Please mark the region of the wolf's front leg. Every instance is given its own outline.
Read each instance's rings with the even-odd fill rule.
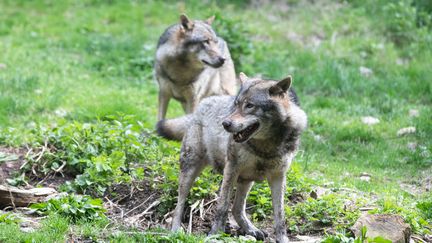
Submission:
[[[233,216],[239,225],[241,233],[253,236],[259,240],[263,240],[268,234],[260,230],[253,225],[247,217],[245,212],[247,195],[253,185],[253,181],[245,181],[240,179],[237,181],[237,185],[236,192],[234,202],[232,209]]]
[[[184,102],[183,101],[182,106],[186,114],[189,114],[194,112],[199,102],[198,100],[197,102],[197,97],[194,97],[192,96]]]
[[[165,119],[166,114],[169,102],[171,98],[171,94],[165,91],[161,90],[159,92],[158,103],[159,101],[158,114],[158,121]]]
[[[271,188],[273,208],[274,214],[274,223],[276,238],[276,242],[284,243],[289,241],[286,235],[286,230],[284,214],[284,202],[285,182],[286,178],[285,177],[285,170],[271,175],[268,177],[268,181]]]
[[[221,231],[224,231],[224,229],[228,213],[229,206],[230,202],[230,197],[233,185],[237,180],[238,176],[238,168],[229,162],[227,162],[224,169],[223,179],[220,191],[218,205],[217,203],[217,208],[214,222],[210,231],[209,234],[215,234]]]

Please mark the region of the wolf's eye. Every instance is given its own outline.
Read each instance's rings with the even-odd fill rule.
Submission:
[[[255,106],[251,103],[247,103],[245,106],[245,108],[250,109],[254,107]]]
[[[203,41],[204,44],[209,44],[210,42],[210,40],[208,39],[206,39],[204,40]]]

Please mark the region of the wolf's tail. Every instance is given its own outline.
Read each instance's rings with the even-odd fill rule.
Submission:
[[[186,115],[181,117],[173,119],[167,119],[161,120],[157,123],[156,128],[156,132],[161,136],[167,139],[172,140],[181,141],[183,137],[186,132],[188,126],[191,122],[193,117],[192,115]]]

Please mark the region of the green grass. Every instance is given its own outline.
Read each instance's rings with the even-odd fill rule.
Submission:
[[[0,1],[0,64],[0,96],[0,144],[18,146],[35,141],[34,130],[60,123],[85,122],[95,123],[104,117],[119,114],[132,115],[148,129],[153,129],[156,122],[158,88],[152,76],[153,55],[158,38],[165,28],[178,20],[179,13],[186,12],[192,18],[202,19],[217,13],[241,31],[237,37],[224,30],[219,32],[229,35],[226,39],[242,42],[235,55],[241,62],[241,70],[251,76],[259,74],[276,79],[292,74],[294,78],[294,85],[309,119],[309,126],[303,137],[301,150],[296,158],[295,167],[304,177],[314,179],[306,185],[333,183],[333,187],[349,187],[389,202],[402,198],[402,215],[419,200],[430,203],[430,194],[412,195],[401,190],[400,183],[419,183],[426,176],[432,174],[432,85],[431,78],[432,39],[430,19],[432,8],[427,1],[419,1],[417,10],[407,1],[315,1],[288,0],[289,8],[283,1],[258,7],[242,1],[211,2],[208,7],[199,1],[174,2],[142,1],[6,1]],[[8,239],[12,242],[49,239],[63,242],[72,231],[120,241],[142,241],[146,235],[121,233],[101,236],[90,229],[77,229],[60,217],[49,218],[37,233],[27,234],[20,233],[16,225],[0,225],[0,241]],[[166,207],[171,207],[174,200],[177,168],[178,144],[157,140],[154,155],[148,162],[165,155],[164,164],[153,164],[154,174],[161,173],[169,175],[161,188],[168,195]],[[208,182],[200,178],[192,194],[194,199],[214,193],[215,187],[207,190]],[[171,100],[168,117],[175,117],[183,114],[178,103]],[[360,121],[363,116],[376,116],[381,122],[369,127]],[[416,133],[400,137],[396,135],[399,128],[416,126]],[[362,66],[372,69],[374,73],[369,78],[362,76],[358,69]],[[359,180],[362,172],[371,174],[371,182]],[[409,117],[409,109],[419,110],[419,117]],[[265,185],[257,187],[256,191],[269,193]],[[407,143],[417,143],[415,151],[408,149]],[[216,18],[216,26],[229,26],[228,22],[218,23]],[[294,211],[309,207],[304,204]],[[202,178],[209,178],[211,173],[206,173]],[[263,203],[264,213],[269,205]],[[260,218],[260,212],[256,212],[255,218]]]

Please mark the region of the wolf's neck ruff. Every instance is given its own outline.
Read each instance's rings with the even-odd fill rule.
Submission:
[[[301,132],[299,130],[287,127],[283,127],[284,136],[281,137],[281,139],[272,140],[268,139],[264,140],[251,139],[246,142],[245,146],[247,149],[263,159],[274,159],[279,157],[283,157],[283,155],[294,152],[297,148],[299,143],[299,139]],[[279,136],[275,136],[276,139]]]

